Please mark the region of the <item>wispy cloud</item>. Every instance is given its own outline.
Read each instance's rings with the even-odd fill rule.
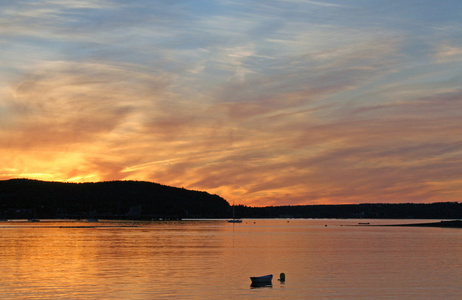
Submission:
[[[220,194],[228,200],[251,205],[280,205],[284,204],[429,201],[453,201],[461,198],[461,129],[462,94],[460,87],[461,46],[458,42],[460,20],[447,12],[448,19],[432,17],[425,27],[426,18],[435,8],[444,13],[443,8],[430,3],[416,11],[399,1],[377,6],[357,2],[321,1],[240,2],[232,1],[165,2],[153,4],[147,1],[37,1],[9,1],[0,12],[0,98],[0,178],[27,177],[51,180],[86,181],[125,179],[147,180]]]
[[[443,43],[445,44],[438,45],[436,51],[435,55],[436,61],[441,63],[454,62],[458,62],[462,61],[462,45],[459,47],[451,45],[447,43]]]

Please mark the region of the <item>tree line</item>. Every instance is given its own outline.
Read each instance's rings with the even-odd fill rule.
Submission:
[[[217,195],[213,195],[203,191],[196,191],[173,187],[151,182],[135,181],[114,181],[91,183],[71,183],[53,182],[25,179],[0,180],[0,219],[20,219],[39,218],[43,219],[64,218],[154,219],[164,218],[169,219],[196,218],[230,218],[232,214],[232,208],[226,200]],[[235,206],[235,214],[237,218],[366,218],[409,219],[457,219],[462,218],[462,204],[457,202],[423,203],[401,203],[397,204],[381,203],[334,205],[308,205],[253,207],[241,205]]]
[[[288,206],[271,206],[258,208],[243,206],[236,206],[235,210],[238,217],[243,218],[353,218],[376,219],[458,219],[462,218],[462,204],[457,202],[439,202],[437,203],[399,203],[395,204],[385,203],[377,203],[334,205],[310,205]]]

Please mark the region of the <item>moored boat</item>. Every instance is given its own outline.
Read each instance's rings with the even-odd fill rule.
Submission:
[[[235,208],[234,203],[233,201],[233,219],[227,221],[230,223],[242,223],[242,220],[238,219],[235,219],[235,213],[234,206]]]
[[[254,277],[250,277],[251,280],[253,285],[259,285],[272,284],[272,281],[273,275],[271,274],[262,276]]]
[[[233,220],[228,220],[229,223],[242,223],[242,220],[238,219],[231,219]]]

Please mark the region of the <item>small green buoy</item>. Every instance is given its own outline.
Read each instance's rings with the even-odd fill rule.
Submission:
[[[280,273],[280,276],[279,281],[281,282],[285,282],[285,273]]]

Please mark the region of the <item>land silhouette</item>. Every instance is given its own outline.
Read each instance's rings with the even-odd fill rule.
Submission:
[[[217,195],[213,195],[203,191],[197,191],[163,185],[157,183],[140,181],[114,181],[91,183],[73,183],[53,182],[25,179],[0,180],[0,219],[50,219],[59,218],[82,219],[86,218],[152,220],[162,219],[205,218],[230,218],[232,214],[232,207],[226,200]],[[423,203],[401,203],[397,204],[381,203],[352,204],[340,205],[306,205],[253,207],[241,205],[235,206],[235,214],[237,218],[322,218],[421,219],[457,219],[462,218],[462,204],[457,202]]]
[[[219,196],[204,192],[172,187],[150,182],[136,181],[115,181],[91,183],[72,183],[52,182],[24,179],[13,179],[0,182],[0,218],[6,219],[31,218],[75,218],[79,219],[88,218],[121,219],[164,219],[225,217],[230,209],[229,203]]]

